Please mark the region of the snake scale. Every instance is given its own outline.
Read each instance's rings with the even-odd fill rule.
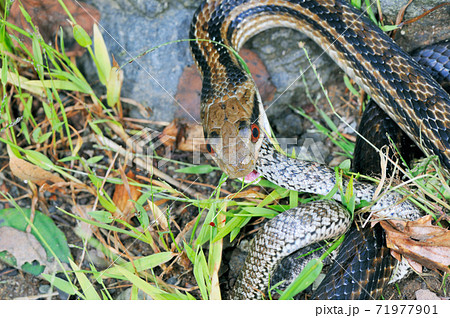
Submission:
[[[301,0],[293,1],[271,0],[262,1],[237,0],[221,1],[203,1],[194,15],[190,28],[191,51],[202,76],[201,115],[208,150],[220,168],[233,178],[244,177],[251,181],[259,174],[282,187],[294,190],[325,195],[331,191],[337,182],[334,171],[323,165],[288,158],[276,152],[267,140],[265,133],[271,132],[261,99],[252,78],[229,47],[237,52],[248,39],[258,33],[273,27],[289,27],[304,33],[316,42],[357,84],[363,88],[418,146],[427,154],[436,154],[444,166],[450,169],[450,97],[428,73],[376,26],[346,2],[342,0]],[[319,201],[284,212],[264,225],[255,238],[247,260],[232,293],[233,299],[255,299],[263,297],[273,270],[284,256],[291,254],[293,250],[320,240],[338,235],[348,229],[350,218],[340,205],[332,201]],[[379,216],[415,219],[420,215],[420,211],[396,192],[387,192],[372,204],[371,210]],[[374,200],[375,185],[353,182],[357,202]],[[342,198],[338,192],[332,198],[338,202]],[[343,190],[347,182],[343,179]]]
[[[354,157],[352,162],[354,171],[367,175],[376,174],[381,175],[380,164],[380,154],[374,149],[372,145],[380,149],[385,145],[391,144],[395,144],[398,152],[402,155],[403,160],[408,164],[415,158],[420,157],[422,153],[419,148],[398,126],[395,120],[391,119],[372,99],[366,106],[357,132],[365,138],[357,138],[354,151]],[[429,45],[415,50],[409,54],[448,92],[450,92],[450,39]],[[389,161],[386,169],[388,174],[393,171],[394,167]],[[388,133],[390,140],[384,138]],[[368,139],[372,144],[366,143]]]

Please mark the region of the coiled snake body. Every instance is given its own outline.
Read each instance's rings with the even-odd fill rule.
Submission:
[[[275,152],[267,141],[264,132],[270,132],[270,127],[258,92],[252,79],[228,46],[238,51],[249,38],[266,29],[283,26],[301,31],[312,39],[352,78],[374,99],[387,114],[397,122],[402,130],[419,145],[426,154],[436,154],[446,168],[450,168],[450,97],[430,75],[380,30],[343,0],[282,1],[278,0],[254,1],[231,0],[227,1],[204,1],[194,15],[189,37],[198,40],[190,42],[192,52],[203,79],[201,102],[201,116],[208,150],[222,170],[232,177],[252,176],[255,169],[266,178],[285,188],[324,195],[332,190],[336,182],[334,172],[321,165],[287,158]],[[281,258],[302,246],[345,232],[350,221],[338,204],[326,201],[291,210],[281,214],[266,225],[258,235],[233,293],[234,298],[260,298],[267,287],[271,272]],[[378,199],[371,210],[385,216],[413,219],[419,217],[419,210],[395,192],[391,192]],[[357,200],[372,201],[375,191],[374,185],[355,183],[354,190]],[[333,199],[340,200],[340,195],[336,194]]]

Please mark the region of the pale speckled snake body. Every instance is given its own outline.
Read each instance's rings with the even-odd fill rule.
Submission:
[[[300,206],[282,213],[264,225],[262,229],[253,240],[246,262],[232,293],[232,299],[248,299],[261,298],[265,291],[261,286],[268,286],[270,273],[272,273],[283,257],[290,255],[295,250],[310,244],[319,242],[325,239],[332,238],[344,233],[350,225],[350,218],[347,211],[338,204],[331,201],[317,201],[310,204]],[[267,179],[291,190],[326,195],[331,192],[337,182],[334,170],[322,164],[311,162],[306,162],[287,157],[274,150],[267,141],[263,141],[256,167],[257,171]],[[407,201],[397,192],[388,192],[381,196],[370,209],[381,218],[400,218],[413,220],[420,216],[420,211],[411,202]],[[353,181],[353,189],[356,204],[373,201],[376,190],[376,185]],[[359,298],[359,286],[355,286],[355,293],[347,299]],[[337,201],[343,200],[339,191],[332,198]],[[342,189],[347,189],[348,180],[342,179]],[[375,289],[368,296],[376,297],[380,291]]]
[[[343,0],[284,1],[278,0],[254,1],[230,0],[226,1],[204,1],[196,12],[191,25],[190,37],[197,40],[190,43],[192,52],[203,79],[201,102],[201,116],[208,150],[221,168],[231,177],[244,177],[255,169],[268,179],[286,188],[325,195],[335,186],[334,172],[321,165],[292,160],[276,153],[265,140],[263,131],[271,130],[258,92],[252,79],[232,52],[224,44],[238,51],[249,38],[260,32],[273,27],[289,27],[303,32],[316,42],[350,77],[354,79],[407,134],[428,154],[436,154],[444,166],[450,169],[450,97],[432,77],[385,34]],[[291,247],[290,240],[297,246],[323,237],[317,233],[346,231],[347,223],[335,203],[327,202],[282,213],[274,222],[279,224],[262,230],[255,240],[256,247],[252,250],[233,293],[234,298],[260,298],[267,287],[270,272],[283,253],[290,253]],[[371,209],[385,216],[407,218],[416,218],[420,211],[394,191],[380,198]],[[372,201],[375,189],[372,185],[355,183],[355,193],[358,201],[363,200]],[[294,214],[299,218],[311,219],[305,229],[305,224],[291,221]],[[308,209],[315,209],[319,214],[311,214]],[[337,215],[341,215],[335,222],[331,222]],[[296,230],[307,230],[303,235]],[[341,200],[338,193],[333,199]]]

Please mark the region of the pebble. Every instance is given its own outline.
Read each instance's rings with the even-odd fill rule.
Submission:
[[[40,285],[38,289],[39,291],[39,293],[43,294],[47,294],[49,291],[51,286],[46,284],[44,285]]]

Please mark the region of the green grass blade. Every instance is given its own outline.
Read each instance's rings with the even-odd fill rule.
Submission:
[[[69,260],[71,266],[79,282],[85,298],[88,300],[101,300],[100,296],[97,293],[95,289],[92,284],[87,277],[80,269],[72,260]]]
[[[306,266],[302,271],[298,277],[292,282],[280,296],[280,300],[292,299],[294,296],[302,291],[312,284],[322,271],[323,265],[322,261],[319,259],[311,259]]]

